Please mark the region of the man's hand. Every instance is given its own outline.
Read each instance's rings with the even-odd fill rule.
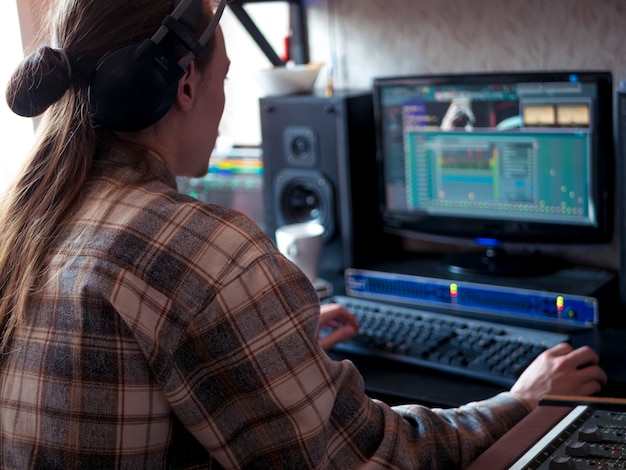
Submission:
[[[513,393],[528,403],[533,410],[537,405],[540,397],[547,394],[588,396],[599,392],[607,382],[607,377],[604,371],[599,366],[599,358],[595,351],[586,345],[576,349],[569,344],[562,343],[545,351],[535,359],[521,375],[511,389]]]

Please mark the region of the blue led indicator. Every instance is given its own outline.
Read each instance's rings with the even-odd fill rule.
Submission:
[[[477,238],[473,240],[477,245],[492,247],[496,247],[500,246],[500,242],[498,240],[489,238]]]

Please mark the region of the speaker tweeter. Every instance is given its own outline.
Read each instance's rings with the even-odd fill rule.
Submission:
[[[308,168],[314,168],[318,163],[318,156],[317,137],[314,129],[310,127],[298,126],[290,126],[284,130],[284,152],[289,166]]]

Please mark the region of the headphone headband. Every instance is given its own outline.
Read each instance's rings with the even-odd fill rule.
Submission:
[[[227,4],[234,0],[220,0],[213,17],[210,23],[197,41],[194,40],[202,50],[206,45],[216,29],[219,23],[226,5]],[[194,0],[182,0],[178,6],[174,10],[170,16],[178,22],[178,21],[185,13]],[[169,28],[167,25],[163,24],[152,37],[152,41],[158,44],[167,33]],[[188,66],[199,53],[195,53],[192,47],[187,47],[190,51],[180,63],[180,66],[184,69]]]

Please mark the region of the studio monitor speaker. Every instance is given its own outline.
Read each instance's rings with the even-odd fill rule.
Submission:
[[[376,156],[372,96],[370,92],[342,92],[329,97],[321,95],[298,95],[263,97],[260,102],[263,166],[263,190],[266,232],[272,237],[280,225],[316,220],[326,228],[319,272],[343,274],[344,268],[365,266],[378,250],[376,243],[380,226],[377,213]]]

